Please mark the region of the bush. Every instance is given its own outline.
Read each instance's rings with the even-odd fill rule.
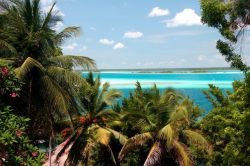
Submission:
[[[12,68],[5,66],[0,68],[0,127],[0,165],[9,165],[14,166],[12,165],[35,166],[42,165],[43,160],[44,158],[44,154],[40,153],[38,148],[32,145],[26,133],[26,130],[29,119],[15,115],[12,111],[10,105],[14,105],[13,100],[18,97],[18,93],[21,89],[21,84],[15,76],[15,74]]]
[[[38,148],[32,145],[30,141],[25,132],[26,126],[27,128],[27,123],[29,119],[23,117],[19,117],[13,114],[9,106],[5,106],[0,109],[0,127],[1,125],[0,132],[0,157],[4,165],[26,165],[33,166],[42,165],[44,155],[40,153],[39,152]]]

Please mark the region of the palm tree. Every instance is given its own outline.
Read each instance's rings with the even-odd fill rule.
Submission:
[[[100,151],[100,147],[103,153],[109,154],[111,160],[108,160],[108,163],[102,163],[102,165],[117,165],[117,160],[114,153],[112,152],[112,148],[110,145],[113,139],[119,140],[120,144],[124,144],[127,139],[124,135],[110,128],[109,125],[116,119],[120,116],[112,110],[111,107],[121,95],[120,91],[114,90],[109,90],[109,84],[105,83],[101,86],[100,78],[98,76],[95,80],[91,72],[86,79],[88,83],[92,88],[91,93],[86,94],[82,98],[82,103],[84,106],[84,114],[80,117],[78,126],[75,132],[64,142],[60,145],[56,147],[50,160],[47,161],[45,165],[57,163],[60,165],[66,165],[71,166],[80,164],[85,165],[90,165],[96,162],[93,158],[98,154],[98,160],[105,159],[96,152]]]
[[[76,91],[87,89],[86,81],[79,74],[72,71],[75,66],[79,66],[85,69],[90,69],[95,68],[95,63],[92,59],[82,56],[63,56],[60,47],[66,39],[78,35],[80,31],[80,27],[69,27],[58,33],[55,31],[55,27],[58,22],[62,20],[61,16],[54,10],[55,2],[47,12],[48,13],[41,11],[40,0],[2,0],[0,3],[1,14],[0,15],[0,53],[1,61],[10,62],[15,66],[17,75],[25,84],[20,103],[16,105],[19,110],[27,110],[25,111],[21,111],[31,118],[33,125],[39,125],[31,128],[39,128],[39,126],[49,132],[51,128],[58,119],[62,119],[66,120],[71,119],[75,115],[79,115],[78,111],[83,108],[79,108],[79,97]],[[49,124],[49,128],[46,126],[43,124]],[[72,129],[74,124],[70,123]]]
[[[166,157],[171,158],[180,166],[189,166],[194,165],[194,161],[192,159],[192,155],[188,146],[189,145],[196,145],[209,150],[211,146],[199,130],[191,129],[194,120],[195,120],[199,111],[200,111],[198,107],[194,106],[192,102],[188,99],[184,99],[172,89],[167,89],[162,95],[155,85],[150,91],[142,90],[140,84],[137,82],[137,87],[134,93],[130,95],[130,98],[124,101],[123,106],[124,112],[125,114],[123,118],[126,124],[130,124],[138,133],[127,140],[119,154],[119,160],[122,161],[128,152],[135,149],[137,146],[152,145],[144,164],[144,166],[164,165],[164,160],[166,163]]]

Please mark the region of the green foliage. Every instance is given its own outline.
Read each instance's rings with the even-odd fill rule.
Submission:
[[[245,31],[248,25],[250,25],[250,2],[246,0],[229,0],[225,1],[217,0],[200,0],[201,4],[202,14],[202,22],[207,25],[211,27],[217,28],[222,36],[227,40],[225,41],[218,40],[217,44],[217,48],[223,56],[225,56],[226,61],[231,63],[231,66],[238,69],[246,73],[249,69],[247,65],[244,62],[240,54],[236,53],[235,46],[240,43],[238,42],[241,37],[244,37]]]
[[[62,165],[64,164],[75,165],[81,164],[86,165],[114,165],[118,162],[117,157],[118,152],[120,149],[117,150],[116,147],[123,145],[128,138],[119,132],[114,130],[110,127],[115,120],[119,120],[120,115],[112,110],[111,109],[113,105],[120,96],[121,98],[121,93],[116,90],[109,90],[109,84],[105,83],[101,86],[100,78],[97,76],[96,80],[91,72],[87,77],[86,80],[89,86],[91,87],[89,93],[81,95],[81,103],[84,107],[84,109],[81,116],[74,121],[76,125],[75,130],[65,142],[60,145],[56,147],[52,156],[52,163],[58,163]],[[45,162],[48,163],[49,161]]]
[[[20,90],[21,85],[15,76],[13,71],[11,67],[3,66],[0,69],[0,111],[0,127],[1,125],[0,132],[0,165],[18,165],[37,166],[42,164],[44,157],[43,153],[39,153],[38,148],[32,145],[26,133],[26,130],[28,126],[29,119],[15,115],[11,110],[10,106],[6,106],[8,103],[13,105],[13,101],[17,98]]]
[[[44,159],[44,154],[40,153],[37,147],[33,146],[30,141],[26,133],[26,130],[29,119],[23,117],[19,117],[13,114],[10,108],[10,107],[5,106],[1,106],[0,109],[0,127],[1,125],[0,132],[0,164],[1,166],[1,161],[2,159],[3,165],[18,165],[37,166],[42,164]]]
[[[48,138],[51,132],[63,121],[69,122],[64,126],[69,126],[73,129],[73,117],[78,115],[83,108],[77,103],[80,103],[79,94],[79,90],[86,91],[86,82],[79,73],[75,73],[73,70],[74,67],[81,67],[86,70],[95,68],[95,63],[92,59],[82,56],[63,56],[60,47],[66,39],[77,36],[80,32],[80,27],[68,27],[60,32],[56,32],[55,27],[58,22],[62,21],[62,17],[58,13],[55,8],[55,2],[47,11],[43,11],[39,0],[21,0],[17,1],[1,0],[0,5],[1,10],[0,17],[0,62],[7,62],[12,63],[19,80],[25,83],[20,94],[21,98],[15,102],[15,107],[21,114],[30,118],[32,122],[31,130],[39,130],[41,134],[37,135],[33,135],[35,138],[46,137]]]
[[[249,122],[250,110],[249,103],[250,101],[248,97],[249,95],[249,80],[245,79],[244,81],[234,81],[233,86],[234,91],[227,94],[223,93],[220,89],[216,87],[211,85],[209,90],[206,93],[210,100],[213,99],[212,102],[215,108],[204,117],[201,121],[201,127],[203,131],[208,137],[214,147],[214,151],[209,159],[208,164],[225,166],[228,165],[250,165],[250,147]]]
[[[8,66],[1,66],[0,64],[0,97],[1,95],[0,101],[11,97],[12,95],[14,99],[15,98],[17,94],[17,92],[21,90],[21,84],[15,76],[15,74],[12,68]]]
[[[136,152],[140,159],[138,160],[137,165],[153,165],[173,163],[183,166],[187,166],[194,165],[193,158],[196,158],[190,152],[192,149],[195,153],[198,149],[191,146],[199,147],[203,155],[206,151],[211,152],[210,145],[202,133],[195,128],[195,124],[202,111],[187,98],[182,97],[181,95],[172,89],[168,89],[161,93],[155,84],[155,86],[148,90],[143,90],[138,82],[134,93],[131,93],[129,99],[124,99],[121,111],[123,115],[122,119],[123,121],[122,129],[124,133],[129,134],[130,137],[124,145],[119,154],[119,158],[122,162],[122,164],[126,165],[131,162],[135,161],[136,157],[133,155],[128,157],[127,154],[131,151]],[[142,151],[135,151],[138,147],[142,147]],[[147,155],[143,155],[146,151]]]

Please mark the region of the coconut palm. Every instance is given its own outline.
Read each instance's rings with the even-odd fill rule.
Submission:
[[[105,83],[101,86],[100,78],[98,76],[95,80],[92,73],[90,73],[86,79],[88,83],[92,88],[91,93],[86,94],[82,98],[82,103],[84,107],[84,113],[79,119],[79,123],[75,133],[73,133],[70,138],[69,138],[55,149],[51,158],[51,161],[48,160],[45,165],[49,165],[50,161],[53,166],[53,163],[59,163],[59,165],[67,165],[71,166],[80,164],[83,165],[90,165],[98,161],[94,161],[93,159],[98,151],[98,149],[107,154],[109,154],[111,160],[108,160],[108,163],[102,163],[102,165],[116,165],[117,161],[115,155],[112,151],[112,147],[110,145],[113,139],[117,139],[122,145],[127,140],[125,136],[118,132],[110,128],[109,125],[116,119],[120,116],[112,110],[111,107],[122,94],[118,91],[113,89],[109,91],[109,84]],[[99,161],[102,157],[98,156]]]
[[[164,165],[166,161],[166,156],[174,161],[181,166],[189,166],[194,165],[194,161],[192,159],[192,155],[188,146],[190,144],[199,146],[209,151],[211,146],[199,130],[191,129],[192,123],[196,118],[199,111],[199,107],[193,106],[192,102],[188,99],[184,99],[177,93],[174,90],[168,89],[162,95],[155,85],[151,90],[147,91],[142,90],[139,83],[137,83],[137,87],[134,94],[130,94],[130,99],[125,100],[123,104],[124,105],[123,109],[127,109],[123,118],[127,124],[130,124],[138,133],[127,140],[119,154],[119,160],[122,161],[125,157],[127,153],[139,146],[150,145],[152,146],[144,163],[144,166]]]
[[[0,49],[1,47],[0,56],[4,62],[11,62],[17,68],[16,72],[21,81],[26,82],[22,95],[20,103],[16,105],[19,110],[25,110],[26,114],[32,119],[34,125],[38,124],[47,131],[51,131],[43,124],[51,124],[51,126],[59,119],[65,119],[65,121],[72,118],[72,116],[77,115],[82,108],[79,108],[79,99],[77,91],[87,89],[85,80],[81,78],[81,75],[73,72],[73,67],[81,67],[84,69],[90,69],[95,67],[95,63],[92,59],[82,56],[63,56],[60,47],[66,39],[78,35],[80,31],[80,27],[68,27],[58,33],[56,32],[55,27],[63,18],[54,10],[55,4],[54,2],[47,12],[41,10],[40,0],[2,0],[0,3]],[[72,123],[70,123],[72,128],[73,128]]]

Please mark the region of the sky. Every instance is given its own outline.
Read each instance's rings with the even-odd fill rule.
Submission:
[[[99,69],[120,69],[143,68],[184,68],[207,67],[224,67],[228,65],[216,49],[216,41],[221,37],[217,30],[206,26],[201,23],[201,13],[199,0],[58,0],[55,9],[58,10],[64,21],[59,23],[55,28],[59,31],[68,26],[81,26],[81,35],[64,43],[62,47],[65,55],[78,55],[90,57],[95,60]],[[43,7],[47,7],[51,5],[54,0],[42,0]]]

